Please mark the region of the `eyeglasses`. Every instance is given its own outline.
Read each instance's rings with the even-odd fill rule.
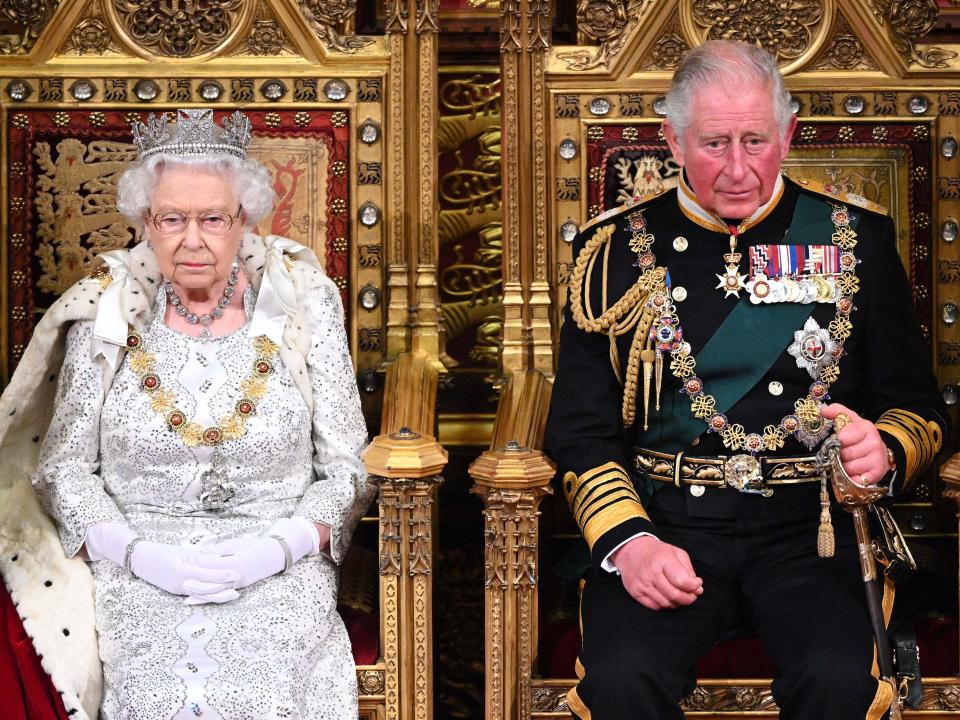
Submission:
[[[195,219],[201,232],[211,235],[222,235],[227,233],[240,216],[242,206],[240,206],[236,214],[232,215],[222,211],[208,211],[192,215],[173,211],[154,214],[150,219],[155,228],[163,235],[177,235],[185,231],[191,219]]]

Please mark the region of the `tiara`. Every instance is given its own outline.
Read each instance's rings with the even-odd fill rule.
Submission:
[[[137,120],[132,124],[133,140],[139,150],[141,161],[157,153],[168,153],[178,155],[198,155],[223,153],[244,159],[251,139],[251,120],[238,110],[223,119],[222,126],[215,125],[212,108],[178,109],[176,122],[167,122],[168,116],[164,113],[158,116],[150,113],[145,124]]]

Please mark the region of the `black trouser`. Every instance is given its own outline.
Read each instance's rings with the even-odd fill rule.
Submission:
[[[816,544],[819,517],[816,484],[778,488],[772,498],[745,495],[729,489],[710,489],[703,498],[692,499],[688,490],[669,487],[657,493],[648,505],[660,539],[685,549],[704,584],[704,594],[689,606],[654,612],[642,606],[627,594],[618,575],[595,569],[588,576],[581,603],[583,642],[578,672],[583,678],[569,699],[575,714],[599,720],[622,718],[653,720],[684,717],[677,703],[694,688],[696,660],[729,632],[736,618],[745,617],[756,632],[779,671],[772,689],[784,720],[850,720],[881,716],[876,707],[888,698],[876,679],[873,638],[868,618],[851,517],[839,510],[833,514],[838,549],[833,559],[818,558]]]

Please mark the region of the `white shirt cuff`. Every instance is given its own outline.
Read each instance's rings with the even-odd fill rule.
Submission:
[[[611,559],[614,554],[623,546],[636,538],[644,536],[653,536],[653,534],[648,532],[640,532],[628,538],[619,544],[605,557],[601,563],[601,568],[606,571],[611,573],[615,573],[619,575],[619,571]]]

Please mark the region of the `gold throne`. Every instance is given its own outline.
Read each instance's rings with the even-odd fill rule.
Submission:
[[[769,5],[762,38],[756,34],[756,5],[746,3],[721,19],[718,7],[699,0],[636,2],[579,0],[575,14],[566,6],[533,0],[518,0],[501,6],[501,68],[503,83],[504,282],[505,286],[502,369],[507,379],[491,447],[471,467],[475,490],[485,502],[486,638],[485,716],[491,720],[559,717],[567,714],[566,692],[574,683],[577,587],[558,596],[553,548],[578,533],[562,501],[550,492],[550,460],[540,452],[558,331],[573,259],[569,247],[579,227],[605,210],[675,181],[678,172],[659,132],[665,91],[684,50],[711,38],[734,37],[764,44],[778,57],[800,121],[785,171],[862,195],[889,208],[898,225],[898,249],[915,289],[914,300],[947,401],[955,403],[959,356],[956,333],[958,265],[956,217],[960,208],[956,139],[960,129],[960,95],[956,91],[959,46],[925,41],[937,14],[907,28],[889,7],[853,0]],[[939,479],[933,471],[921,479],[894,512],[915,543],[948,548],[957,528],[944,514],[944,498],[960,500],[960,460],[955,460]],[[768,677],[722,676],[703,680],[683,704],[689,717],[774,717],[777,713]],[[920,707],[905,716],[960,714],[960,690],[955,663],[926,678]],[[561,16],[576,26],[553,27],[552,20]],[[561,616],[568,621],[564,637],[556,637]],[[558,647],[566,643],[567,661],[557,662]]]
[[[380,719],[425,719],[433,716],[432,609],[433,505],[447,456],[436,439],[434,408],[438,376],[437,233],[435,226],[437,3],[391,0],[378,10],[384,33],[365,37],[354,32],[356,2],[252,0],[211,9],[208,3],[152,3],[148,22],[136,15],[134,5],[106,0],[43,0],[0,9],[0,170],[3,176],[0,329],[0,383],[10,378],[40,315],[65,288],[91,272],[94,255],[136,241],[113,202],[118,175],[135,155],[128,130],[132,120],[182,107],[213,107],[218,117],[240,107],[252,118],[255,138],[252,150],[271,171],[279,204],[258,231],[287,236],[313,248],[342,294],[350,343],[369,427],[381,429],[365,455],[372,480],[380,486],[379,502],[357,530],[355,554],[345,566],[341,609],[351,610],[355,653],[368,661],[358,667],[361,716]]]

